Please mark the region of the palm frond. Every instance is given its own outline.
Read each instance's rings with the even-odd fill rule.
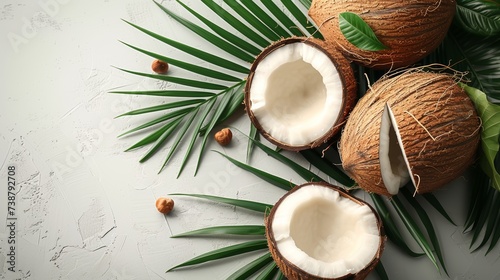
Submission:
[[[202,264],[208,262],[214,261],[250,252],[267,249],[267,240],[263,240],[249,241],[238,244],[225,247],[208,252],[193,258],[187,261],[173,267],[166,271],[168,272],[177,269],[189,266]]]
[[[277,266],[275,262],[272,262],[268,264],[263,270],[256,278],[256,280],[270,280],[274,279],[274,278],[278,272],[279,271]]]
[[[236,271],[225,280],[243,280],[247,279],[256,273],[261,269],[269,264],[273,262],[273,260],[270,253],[267,253],[247,264]]]
[[[198,194],[191,194],[175,193],[171,194],[171,196],[188,196],[192,197],[205,199],[210,200],[216,202],[222,203],[235,206],[262,213],[267,213],[269,209],[273,208],[273,205],[252,201],[237,199],[228,198],[224,197],[208,195]]]
[[[222,236],[229,235],[252,236],[261,236],[261,237],[265,236],[265,227],[262,225],[236,225],[232,226],[218,226],[205,228],[191,231],[171,236],[171,238],[189,237],[202,236]]]

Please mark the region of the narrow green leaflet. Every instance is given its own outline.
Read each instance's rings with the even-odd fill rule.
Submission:
[[[272,30],[276,33],[281,37],[286,38],[291,37],[291,34],[287,31],[277,22],[265,11],[256,3],[253,1],[241,1],[244,6],[264,23]]]
[[[177,177],[179,177],[183,170],[185,166],[193,148],[195,143],[198,138],[203,123],[214,106],[217,100],[218,99],[214,98],[210,100],[209,100],[207,104],[206,103],[203,109],[203,110],[197,118],[196,122],[189,124],[192,128],[191,139],[188,146],[183,159],[181,163]],[[171,148],[172,151],[175,148]]]
[[[423,253],[417,253],[411,250],[406,243],[401,234],[398,228],[382,198],[379,194],[370,193],[370,196],[379,215],[383,222],[384,228],[387,235],[390,240],[407,254],[412,257],[418,257],[423,255]]]
[[[257,17],[255,16],[239,3],[233,0],[224,0],[224,2],[252,26],[262,34],[272,41],[276,41],[280,40],[280,37]]]
[[[215,95],[213,92],[201,91],[176,90],[150,90],[146,91],[111,91],[108,93],[119,94],[137,95],[150,96],[173,97],[197,98],[202,97],[211,97]]]
[[[237,166],[245,170],[274,185],[287,191],[291,190],[292,188],[296,186],[296,185],[291,182],[276,176],[263,171],[246,164],[242,162],[236,160],[228,156],[221,153],[221,152],[215,151],[218,153],[223,156],[231,162]]]
[[[172,83],[201,89],[216,90],[222,90],[227,88],[227,86],[219,84],[208,82],[204,82],[197,80],[175,77],[168,75],[162,75],[145,73],[139,72],[118,68],[116,68],[122,71],[132,74],[145,77],[164,81]]]
[[[242,78],[229,75],[225,73],[190,63],[185,62],[181,61],[168,57],[164,56],[160,54],[145,50],[141,48],[122,42],[125,45],[137,51],[159,60],[163,61],[177,67],[184,69],[193,73],[205,76],[209,78],[219,79],[224,81],[237,82],[242,80]]]
[[[310,163],[321,171],[341,184],[349,188],[353,187],[356,183],[348,176],[341,170],[332,163],[328,161],[313,150],[304,150],[300,152],[303,157]]]
[[[187,196],[205,199],[221,203],[227,204],[254,211],[264,213],[273,207],[273,205],[257,202],[245,200],[235,199],[216,196],[199,194],[191,194],[173,193],[172,196]]]
[[[491,178],[493,187],[500,191],[500,175],[495,166],[495,160],[500,148],[499,140],[500,132],[500,106],[489,102],[486,96],[486,94],[477,89],[461,84],[473,102],[482,121],[481,142],[483,154],[481,158],[482,167],[485,173]]]
[[[164,6],[156,2],[155,3],[159,7],[167,14],[178,22],[182,24],[193,32],[220,49],[236,57],[248,62],[253,62],[253,57],[246,52],[241,49],[201,27],[177,15]]]
[[[457,28],[453,26],[448,32],[444,42],[443,47],[439,49],[439,61],[445,65],[451,65],[455,70],[460,71],[466,74],[466,78],[471,81],[469,86],[477,88],[489,96],[500,100],[500,36],[482,37],[473,35]]]
[[[256,140],[249,136],[247,137],[254,145],[258,147],[268,155],[279,161],[284,164],[290,168],[294,171],[306,181],[309,182],[326,182],[323,179],[309,170],[298,164],[282,154],[268,147],[261,142]]]
[[[138,131],[155,125],[160,123],[165,122],[171,119],[174,119],[178,117],[182,117],[194,109],[193,107],[186,107],[188,108],[184,108],[177,110],[169,112],[160,117],[148,122],[138,126],[125,132],[121,133],[118,137],[122,137]]]
[[[182,119],[183,118],[179,118],[167,125],[168,128],[155,140],[155,144],[151,146],[151,147],[147,152],[140,160],[141,164],[142,163],[146,161],[152,156],[162,147],[165,142],[174,132],[180,124]],[[163,129],[159,130],[163,132]],[[157,135],[155,132],[153,135]]]
[[[234,92],[242,92],[244,85],[244,83],[240,83],[235,86],[226,92],[225,93],[217,107],[214,111],[212,116],[212,120],[208,124],[206,130],[211,131],[215,126],[218,122],[221,116],[226,109],[226,108],[230,103],[231,98]],[[202,140],[200,152],[198,158],[198,162],[195,171],[195,176],[199,167],[199,163],[201,162],[201,158],[205,149],[206,144],[208,139],[209,133],[205,133]]]
[[[410,233],[417,243],[422,249],[427,256],[438,270],[440,270],[436,260],[431,248],[420,229],[406,209],[397,196],[392,196],[391,202],[404,224]]]
[[[462,28],[468,32],[482,36],[490,36],[500,34],[500,2],[484,0],[457,0],[457,7],[454,20]]]
[[[449,276],[448,272],[446,268],[441,250],[441,246],[440,245],[433,225],[429,217],[422,206],[419,204],[411,192],[406,188],[402,188],[401,191],[403,195],[409,203],[415,210],[421,221],[434,248],[435,253],[445,273]]]
[[[273,260],[270,253],[267,253],[256,259],[242,267],[236,271],[225,280],[245,280],[247,279],[264,267],[270,263],[274,261]]]
[[[206,101],[205,99],[187,99],[189,100],[178,101],[149,107],[133,110],[122,114],[116,117],[117,118],[125,116],[137,115],[155,112],[163,111],[171,109],[183,107],[193,105],[197,105]]]
[[[155,142],[156,141],[166,133],[170,133],[173,132],[180,123],[182,119],[180,116],[172,121],[162,126],[161,128],[150,134],[145,137],[124,151],[127,152],[133,150],[137,148],[142,147]],[[169,131],[171,132],[166,132]]]
[[[482,241],[473,251],[473,252],[478,250],[484,246],[492,236],[493,233],[496,226],[498,226],[497,223],[498,218],[500,215],[500,192],[496,191],[492,191],[494,192],[491,195],[492,203],[490,211],[488,213],[488,218]],[[475,231],[478,232],[480,231]]]
[[[300,3],[307,9],[309,9],[312,3],[312,0],[299,0]]]
[[[421,196],[432,206],[445,218],[452,224],[456,226],[456,225],[447,212],[440,203],[435,196],[431,193],[426,193]]]
[[[389,280],[389,278],[383,265],[381,261],[379,261],[379,262],[375,268],[375,271],[381,280]]]
[[[261,2],[288,30],[291,33],[296,36],[305,36],[305,32],[302,31],[282,10],[282,9],[277,6],[274,2],[274,1],[265,0],[261,0]]]
[[[246,163],[248,164],[250,162],[252,153],[254,149],[255,145],[254,142],[259,140],[259,134],[257,129],[251,122],[250,124],[250,131],[248,136],[249,138],[255,140],[253,141],[248,141],[247,144]]]
[[[278,271],[278,268],[275,262],[272,262],[268,264],[263,270],[255,279],[258,280],[272,280],[275,276]]]
[[[208,252],[193,258],[187,261],[173,267],[166,271],[168,272],[180,268],[188,266],[200,264],[221,259],[259,250],[267,249],[267,240],[262,240],[250,241],[238,244],[225,247]]]
[[[339,26],[341,31],[347,40],[355,46],[362,50],[371,51],[378,51],[383,50],[388,48],[381,42],[380,42],[376,35],[367,23],[358,15],[354,13],[348,12],[344,12],[339,14]]]
[[[133,27],[158,40],[179,50],[205,61],[224,68],[245,74],[249,74],[249,69],[241,65],[231,61],[187,45],[168,38],[148,30],[125,20],[124,21]],[[209,32],[205,39],[228,53],[245,61],[253,63],[254,57],[219,38]]]
[[[246,236],[260,236],[265,237],[265,227],[262,225],[235,225],[233,226],[218,226],[205,228],[191,231],[171,236],[171,238],[187,237],[204,236],[237,235]]]
[[[240,58],[248,62],[253,62],[254,56],[258,55],[262,50],[251,44],[248,44],[248,42],[232,33],[220,26],[214,23],[210,20],[204,17],[200,14],[195,11],[181,1],[177,0],[177,2],[181,5],[193,15],[202,22],[213,31],[228,42],[252,55],[247,54],[241,57]]]
[[[307,17],[304,12],[303,12],[290,0],[281,0],[282,3],[295,18],[312,36],[319,39],[323,39],[322,35],[311,22]]]
[[[245,36],[250,40],[255,43],[259,45],[260,47],[265,48],[269,46],[271,42],[267,40],[243,23],[238,19],[224,9],[213,0],[202,0],[202,2],[220,17],[237,30],[244,36]]]

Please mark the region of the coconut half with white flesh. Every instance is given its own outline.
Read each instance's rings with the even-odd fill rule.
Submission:
[[[443,186],[461,175],[474,162],[480,138],[480,120],[470,99],[464,91],[457,83],[456,77],[445,74],[423,72],[419,69],[412,69],[399,75],[383,78],[372,85],[370,89],[359,101],[349,117],[340,140],[339,149],[343,168],[362,188],[368,191],[389,196],[397,194],[400,188],[411,181],[415,187],[417,193],[431,192]]]
[[[281,40],[266,48],[256,59],[251,68],[247,81],[245,92],[245,109],[252,122],[262,135],[272,143],[283,149],[296,151],[316,147],[326,142],[338,133],[344,123],[346,116],[354,105],[356,97],[356,83],[351,65],[340,53],[323,41],[311,38],[299,38],[295,37]]]
[[[361,200],[350,195],[338,187],[324,183],[307,183],[291,190],[276,203],[266,220],[266,234],[270,251],[279,268],[288,279],[364,279],[378,263],[385,245],[386,238],[380,218],[370,205]]]

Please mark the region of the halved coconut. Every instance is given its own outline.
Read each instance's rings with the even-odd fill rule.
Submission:
[[[418,0],[410,1],[374,0],[370,1],[362,0],[313,0],[309,12],[310,17],[319,27],[326,41],[333,43],[347,58],[366,66],[378,69],[392,69],[408,66],[418,61],[429,54],[440,45],[446,34],[455,14],[456,0]],[[343,12],[350,12],[358,14],[371,28],[382,43],[389,48],[379,51],[370,51],[359,49],[348,41],[342,33],[339,26],[339,15]]]
[[[275,43],[266,49],[258,56],[253,64],[247,81],[245,93],[245,108],[252,122],[263,136],[275,145],[288,150],[301,150],[316,147],[326,142],[340,131],[346,116],[354,105],[356,97],[356,83],[352,69],[348,61],[337,51],[331,47],[327,47],[323,41],[311,38],[288,38]]]
[[[382,224],[377,214],[370,205],[361,200],[350,195],[338,187],[323,183],[307,183],[291,190],[276,203],[266,220],[266,232],[269,248],[273,258],[285,276],[289,279],[364,279],[378,263],[385,245],[386,238]]]
[[[383,78],[375,83],[354,108],[344,129],[339,145],[343,168],[362,188],[368,191],[389,196],[397,194],[400,188],[411,180],[416,188],[417,193],[431,192],[460,176],[474,160],[480,138],[480,120],[470,99],[454,78],[450,75],[411,70],[397,76]]]

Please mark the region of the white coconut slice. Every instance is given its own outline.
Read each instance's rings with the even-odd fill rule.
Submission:
[[[295,188],[284,196],[273,208],[266,222],[266,230],[270,250],[276,262],[286,277],[290,279],[341,279],[355,275],[366,276],[377,264],[385,243],[385,236],[383,232],[382,225],[375,211],[366,203],[349,195],[337,187],[331,185],[318,183],[309,183]]]
[[[266,138],[280,147],[291,150],[298,150],[318,146],[329,139],[338,131],[348,111],[353,105],[355,90],[354,77],[349,63],[338,53],[330,54],[321,41],[308,40],[297,38],[292,38],[280,41],[267,48],[256,60],[252,67],[247,83],[245,101],[246,109],[253,123]],[[348,87],[344,86],[348,82]]]
[[[380,134],[379,155],[381,176],[389,194],[394,195],[398,193],[400,188],[413,179],[410,167],[400,135],[396,120],[390,107],[386,102],[382,114],[382,118],[380,126]]]

